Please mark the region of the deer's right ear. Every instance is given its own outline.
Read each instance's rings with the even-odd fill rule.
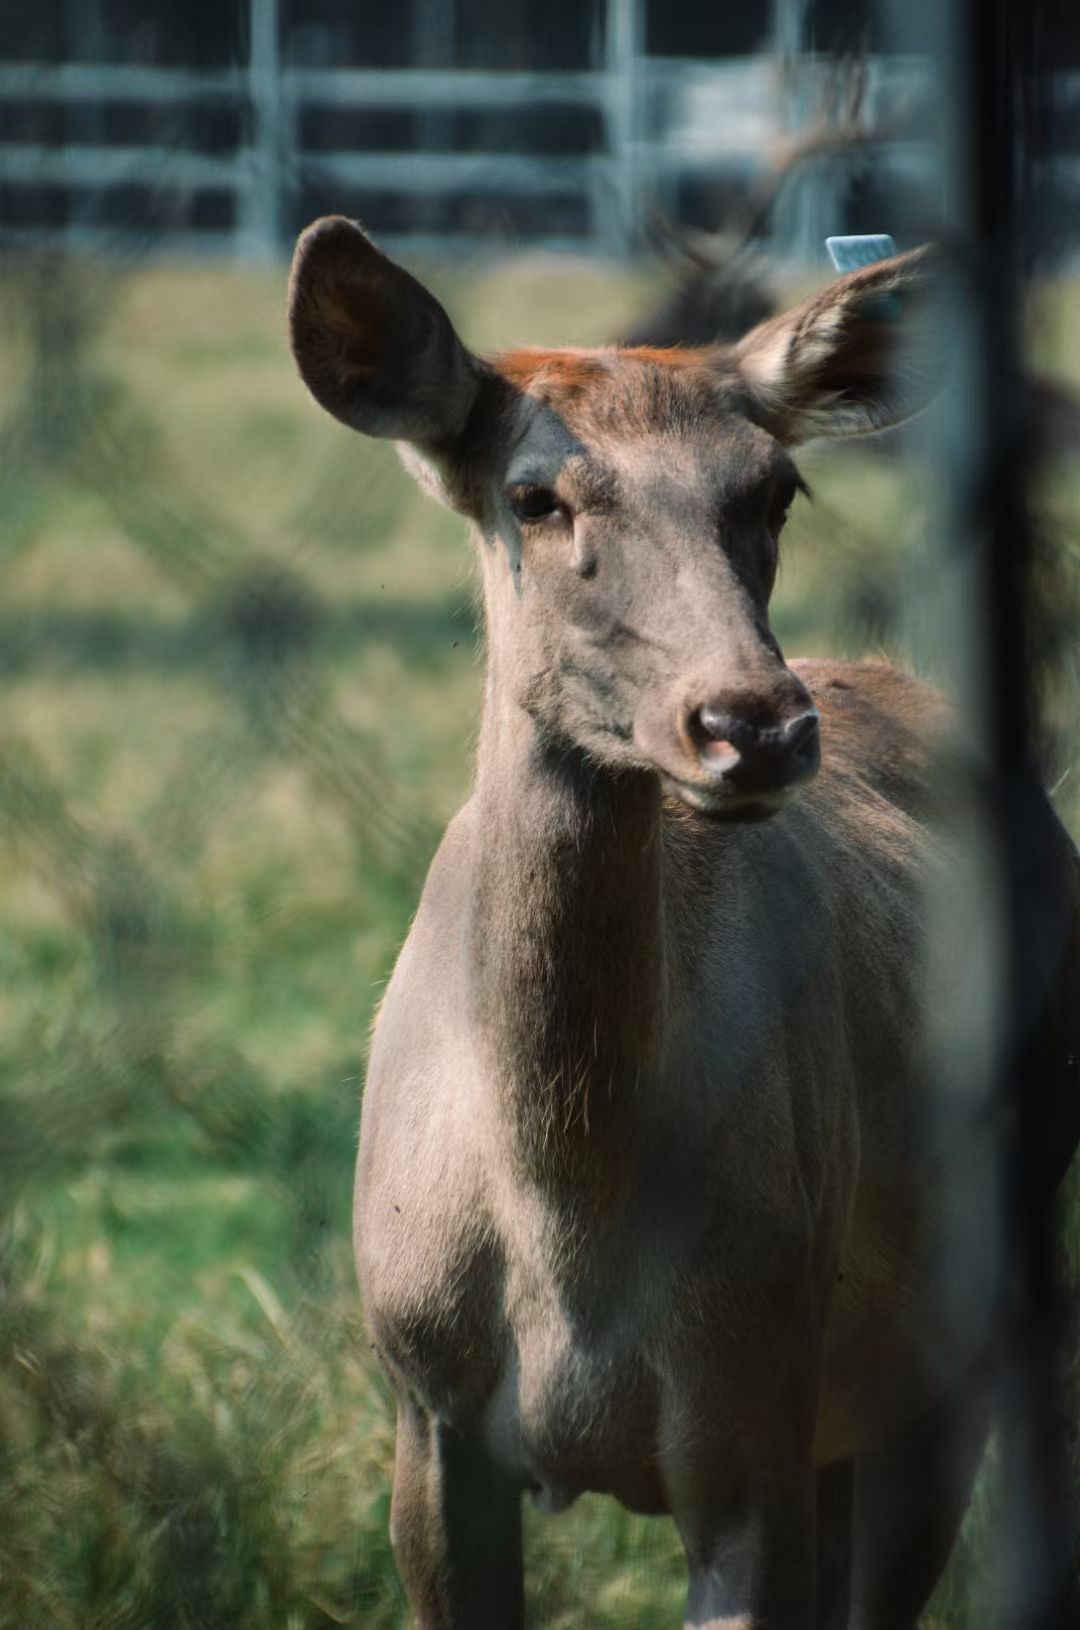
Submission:
[[[319,404],[345,424],[368,435],[391,438],[434,450],[451,444],[462,433],[479,389],[481,367],[459,340],[444,309],[416,279],[378,250],[357,224],[340,216],[315,221],[300,237],[293,260],[289,293],[290,344],[300,375]]]
[[[789,447],[816,437],[842,436],[883,429],[900,422],[928,404],[942,380],[944,347],[938,324],[933,319],[940,278],[937,252],[929,246],[865,266],[838,280],[797,307],[757,326],[736,346],[734,356],[750,394],[751,416]]]

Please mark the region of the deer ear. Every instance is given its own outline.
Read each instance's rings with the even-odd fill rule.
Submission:
[[[289,327],[291,348],[301,377],[319,404],[345,424],[368,435],[391,438],[434,449],[452,443],[463,431],[479,387],[480,365],[461,343],[444,309],[416,279],[378,250],[357,224],[340,216],[315,221],[300,237],[294,256],[289,289]]]
[[[735,357],[751,396],[750,416],[788,446],[817,437],[850,435],[883,429],[899,423],[929,403],[940,381],[940,345],[935,356],[927,316],[939,285],[938,253],[928,246],[857,269],[793,309],[754,328],[736,347]]]

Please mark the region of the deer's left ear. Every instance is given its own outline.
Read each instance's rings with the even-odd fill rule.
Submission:
[[[459,339],[443,307],[411,274],[380,252],[356,223],[338,216],[318,220],[301,235],[294,257],[289,292],[290,343],[300,374],[317,402],[341,421],[364,434],[408,442],[428,452],[448,447],[461,435],[477,395],[482,367]]]
[[[793,309],[754,328],[735,348],[735,359],[750,393],[750,416],[789,447],[817,437],[833,437],[880,430],[901,422],[927,404],[940,382],[940,357],[930,343],[926,313],[939,286],[938,254],[929,246],[857,269]]]

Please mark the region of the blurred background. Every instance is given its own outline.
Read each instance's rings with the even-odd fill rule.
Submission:
[[[398,0],[0,0],[0,1193],[0,1625],[5,1630],[309,1630],[404,1623],[387,1531],[394,1413],[362,1330],[349,1245],[350,1189],[368,1027],[443,826],[468,789],[482,657],[465,529],[418,495],[386,446],[367,443],[317,413],[295,377],[284,343],[284,289],[291,240],[319,212],[353,214],[438,291],[471,346],[729,339],[827,277],[826,234],[891,231],[903,246],[956,230],[958,53],[948,8],[916,0]],[[1025,129],[1022,343],[1031,404],[1038,745],[1043,776],[1074,835],[1080,834],[1080,666],[1080,266],[1080,29],[1068,6],[1044,14],[1042,84],[1051,118]],[[814,504],[796,506],[787,534],[773,622],[787,655],[884,653],[949,684],[963,643],[965,564],[949,547],[933,450],[916,435],[806,453]],[[678,1624],[685,1576],[675,1531],[587,1499],[562,1518],[528,1519],[530,1622],[552,1628]],[[995,1621],[988,1553],[997,1485],[992,1451],[962,1543],[929,1620],[939,1630],[983,1630]],[[1062,1260],[1080,1261],[1080,1194],[1066,1209]]]

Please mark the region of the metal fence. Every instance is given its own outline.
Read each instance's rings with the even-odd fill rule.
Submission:
[[[605,64],[578,72],[317,68],[282,63],[274,6],[254,0],[250,67],[207,71],[81,65],[0,69],[0,95],[13,105],[91,108],[90,136],[110,107],[243,109],[234,150],[198,153],[180,142],[3,141],[0,171],[6,191],[64,193],[56,222],[7,221],[2,294],[19,377],[0,422],[0,547],[11,574],[52,552],[61,564],[87,499],[139,568],[168,585],[173,617],[110,613],[106,587],[90,609],[60,615],[41,602],[0,613],[0,672],[15,696],[26,677],[60,675],[51,708],[75,707],[84,676],[147,670],[210,674],[222,711],[172,758],[135,833],[84,791],[94,734],[58,764],[35,738],[33,707],[7,718],[0,763],[0,837],[59,903],[67,937],[39,935],[41,988],[65,993],[58,1009],[37,1010],[0,1052],[7,1074],[0,1156],[15,1201],[0,1253],[0,1411],[36,1422],[16,1472],[0,1465],[13,1533],[24,1533],[26,1487],[56,1528],[56,1496],[23,1469],[37,1458],[85,1507],[115,1508],[112,1565],[70,1562],[98,1616],[83,1623],[390,1624],[394,1591],[382,1552],[354,1557],[325,1508],[301,1546],[300,1502],[320,1477],[337,1489],[335,1382],[311,1379],[341,1329],[289,1320],[257,1277],[249,1279],[276,1344],[215,1332],[191,1391],[207,1434],[192,1447],[143,1407],[168,1348],[99,1386],[94,1329],[45,1325],[51,1247],[43,1194],[111,1161],[135,1170],[161,1145],[186,1147],[235,1179],[258,1160],[272,1176],[305,1284],[331,1282],[325,1187],[346,1181],[360,1043],[315,1106],[272,1085],[267,1062],[201,1041],[193,990],[234,926],[216,918],[190,878],[212,852],[221,822],[270,767],[285,768],[341,821],[356,867],[368,866],[403,924],[437,832],[429,808],[387,761],[385,736],[351,717],[336,686],[330,656],[382,629],[446,651],[471,640],[467,593],[416,603],[318,588],[305,568],[305,548],[333,508],[379,510],[379,491],[357,487],[344,457],[319,467],[276,552],[186,474],[163,403],[108,371],[100,352],[131,248],[214,251],[274,261],[312,189],[348,210],[366,194],[408,203],[387,236],[417,249],[490,242],[464,218],[433,228],[432,201],[520,194],[536,206],[571,199],[575,232],[536,231],[537,242],[620,250],[636,240],[648,207],[671,207],[680,175],[750,173],[775,131],[773,70],[760,58],[732,65],[645,60],[638,8],[611,0]],[[1023,258],[1030,245],[1051,260],[1074,161],[1017,129],[1021,93],[1068,104],[1077,87],[1035,58],[1031,32],[1017,24],[1009,59],[1004,6],[911,7],[887,67],[875,62],[877,114],[931,61],[949,114],[945,139],[894,147],[894,159],[936,188],[920,219],[946,231],[955,269],[957,384],[929,433],[939,457],[935,557],[914,595],[951,585],[939,608],[982,771],[963,792],[997,890],[966,914],[1005,955],[977,962],[976,1014],[1003,1014],[980,1111],[1022,1128],[993,1171],[1012,1283],[1002,1459],[1008,1488],[999,1607],[1008,1630],[1064,1630],[1075,1603],[1068,1580],[1075,1542],[1059,1355],[1066,1310],[1054,1265],[1059,1219],[1029,1199],[1030,1108],[1014,1054],[1014,990],[1029,918],[1021,880],[1038,703],[1029,655],[1038,605],[1027,452],[1017,422]],[[308,149],[309,110],[406,111],[432,121],[463,108],[494,113],[522,106],[588,111],[603,132],[591,153],[564,155]],[[285,1510],[266,1468],[307,1410],[321,1418],[280,1478],[289,1517],[265,1516],[265,1551],[228,1572],[237,1524],[255,1524],[252,1488]],[[844,173],[826,169],[789,224],[791,241],[808,242],[844,195]],[[145,181],[164,198],[160,231],[102,211],[104,195]],[[0,1543],[17,1594],[11,1630],[40,1612],[33,1561]],[[286,1370],[293,1386],[270,1433],[264,1378]],[[245,907],[243,933],[273,932],[274,898]],[[190,201],[227,197],[219,222],[193,228]],[[1035,211],[1017,154],[1050,189]],[[362,1520],[382,1533],[386,1513],[366,1489]],[[1076,625],[1070,621],[1053,656],[1075,661]],[[76,972],[53,984],[48,957],[70,957]],[[57,1609],[50,1623],[77,1623],[50,1573]],[[81,254],[105,247],[124,251],[116,268]],[[126,1590],[144,1617],[109,1616]],[[722,136],[705,139],[720,104],[730,117]]]
[[[769,48],[798,6],[779,0],[762,17],[762,53],[722,61],[651,56],[646,49],[643,0],[606,0],[599,46],[589,67],[522,71],[449,67],[345,67],[292,61],[276,0],[250,0],[247,65],[201,69],[92,61],[4,64],[0,41],[0,88],[8,129],[0,143],[1,229],[6,243],[55,241],[72,248],[149,246],[272,259],[304,221],[331,205],[364,218],[389,242],[419,250],[526,241],[619,254],[641,245],[641,221],[653,210],[679,217],[688,191],[703,193],[707,226],[711,199],[755,176],[784,124],[814,117],[814,66],[804,59],[797,99],[779,76]],[[838,223],[846,190],[836,166],[818,168],[801,187],[799,211],[781,234],[804,254]],[[895,55],[868,59],[868,114],[886,124],[920,78],[919,63]],[[929,153],[911,132],[882,158],[900,176],[924,173]],[[545,136],[563,133],[554,150]]]

